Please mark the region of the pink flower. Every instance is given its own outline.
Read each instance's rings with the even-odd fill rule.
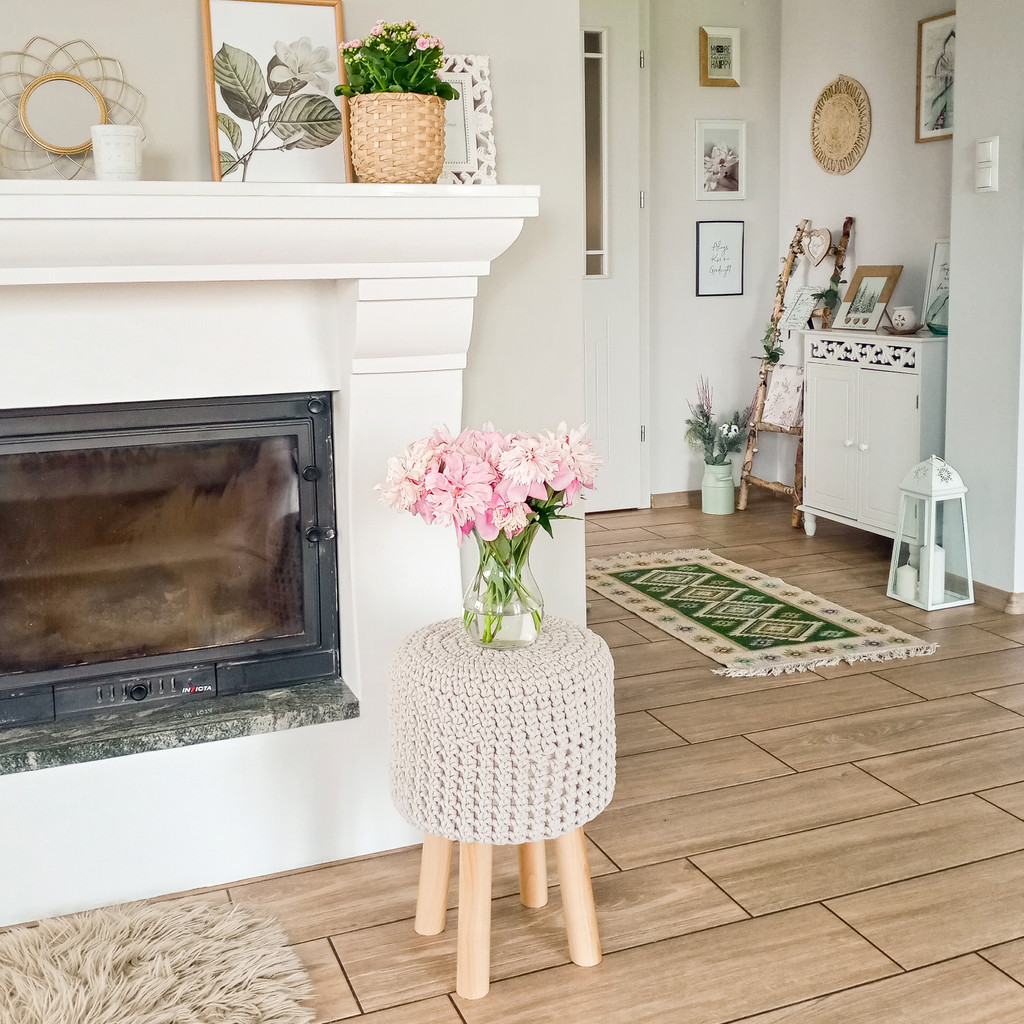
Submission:
[[[411,511],[423,495],[423,475],[410,470],[402,458],[392,456],[388,461],[388,471],[385,483],[379,486],[382,501],[396,511]]]
[[[577,429],[568,429],[565,423],[560,423],[554,434],[549,435],[558,448],[568,468],[572,472],[582,485],[589,488],[593,487],[597,470],[603,462],[602,456],[593,449],[593,444],[585,437],[586,423]]]
[[[415,43],[415,48],[421,51],[434,48],[443,48],[443,43],[437,36],[420,36]]]
[[[493,520],[496,527],[504,530],[507,536],[511,538],[521,532],[529,523],[532,510],[528,504],[518,502],[509,504],[504,504],[495,508],[492,513]]]
[[[513,435],[511,444],[502,454],[499,460],[498,469],[511,483],[528,487],[533,484],[546,482],[556,472],[558,464],[558,452],[545,437]]]
[[[444,469],[428,472],[425,479],[425,501],[433,510],[435,518],[443,524],[454,523],[460,527],[485,512],[493,497],[494,469],[488,464],[483,462],[468,466],[461,455],[451,452],[445,460]]]

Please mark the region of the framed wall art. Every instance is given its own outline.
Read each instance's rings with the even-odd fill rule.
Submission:
[[[203,0],[203,27],[212,170],[213,180],[301,182],[343,182],[353,180],[347,127],[347,110],[333,94],[341,73],[339,47],[343,37],[342,0]]]
[[[937,240],[933,245],[926,290],[922,319],[934,335],[948,334],[949,278],[950,244],[949,239]]]
[[[696,296],[743,295],[744,245],[744,221],[701,221],[696,223]]]
[[[837,311],[832,324],[832,329],[846,329],[870,331],[876,330],[886,306],[893,293],[902,271],[902,265],[888,266],[862,266],[857,268],[844,298]]]
[[[736,28],[709,27],[701,26],[699,32],[699,48],[700,86],[740,87],[740,30]]]
[[[440,76],[458,91],[459,99],[447,101],[445,110],[446,132],[445,163],[438,183],[496,184],[496,154],[493,132],[492,100],[489,72],[489,57],[483,55],[446,55]]]
[[[745,198],[746,159],[745,122],[736,120],[711,121],[699,119],[696,123],[696,199],[701,200],[741,200]]]
[[[955,11],[918,21],[918,32],[916,142],[927,142],[953,138],[954,105]]]

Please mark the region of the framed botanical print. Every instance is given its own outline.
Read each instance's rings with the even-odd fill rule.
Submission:
[[[213,179],[270,182],[343,182],[352,180],[346,109],[333,94],[341,73],[339,47],[343,37],[342,0],[203,0],[203,26],[212,172]]]
[[[918,21],[917,113],[916,142],[927,142],[953,138],[954,102],[955,11]]]

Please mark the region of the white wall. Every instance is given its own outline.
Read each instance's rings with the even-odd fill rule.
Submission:
[[[847,254],[845,280],[850,281],[858,264],[903,265],[903,270],[890,306],[912,305],[920,316],[933,240],[949,237],[949,210],[951,149],[949,141],[915,143],[917,20],[936,14],[934,0],[860,0],[854,6],[842,0],[782,0],[780,107],[780,184],[778,252],[785,252],[801,219],[809,218],[811,227],[829,228],[837,241],[846,215],[855,219]],[[810,138],[810,124],[814,103],[823,88],[842,73],[863,85],[871,106],[871,135],[865,155],[847,175],[830,175],[814,159]],[[827,257],[817,269],[806,260],[798,262],[790,285],[825,285],[832,271],[832,257]],[[789,439],[767,438],[766,453],[776,442],[778,479],[792,482],[794,447]],[[804,353],[796,336],[786,347],[786,361],[801,362]],[[834,26],[842,26],[833,46],[826,43]]]
[[[938,13],[934,0],[861,0],[853,5],[843,0],[782,0],[779,244],[783,252],[802,217],[837,234],[847,214],[856,218],[846,262],[848,280],[858,264],[904,265],[891,305],[913,305],[920,316],[933,240],[949,237],[951,142],[915,143],[917,20]],[[815,162],[810,143],[810,122],[814,103],[821,90],[841,73],[856,80],[865,88],[871,105],[872,127],[868,148],[858,165],[847,175],[830,175]],[[827,257],[818,273],[827,281],[831,260]]]
[[[1024,34],[1024,2],[1020,0],[960,0],[957,6],[956,115],[953,144],[949,382],[947,392],[947,458],[960,470],[969,489],[967,498],[975,579],[1014,594],[1024,591],[1024,477],[1021,471],[1022,439],[1022,275],[1024,271],[1024,127],[1024,77],[1021,73],[1020,44]],[[999,192],[975,194],[973,168],[975,140],[994,135],[1000,136]]]
[[[650,319],[651,351],[651,491],[658,493],[697,489],[703,470],[702,458],[683,442],[689,401],[694,399],[697,378],[705,374],[713,384],[715,412],[727,414],[750,403],[756,382],[761,336],[771,313],[778,265],[779,121],[778,109],[780,20],[777,5],[736,0],[651,0],[650,86],[652,166],[648,210],[651,242]],[[747,155],[747,198],[742,201],[697,201],[695,197],[695,124],[696,119],[736,119],[746,121]],[[695,297],[695,225],[698,220],[741,220],[745,222],[744,296]],[[699,86],[698,37],[700,25],[738,27],[741,32],[741,88]]]
[[[363,742],[378,726],[371,728],[344,723],[189,748],[188,771],[180,771],[182,751],[152,753],[10,777],[0,789],[0,924],[245,877],[363,853],[410,841],[412,834],[366,797],[382,791],[386,752],[382,744]],[[465,390],[464,420],[474,424],[490,418],[503,429],[552,427],[560,420],[579,421],[583,414],[580,260],[582,213],[579,197],[582,144],[576,114],[580,101],[578,6],[523,0],[512,15],[504,5],[454,0],[444,4],[407,0],[394,12],[368,0],[345,0],[348,36],[365,32],[378,17],[417,17],[453,51],[491,56],[499,181],[541,185],[541,214],[481,283]],[[123,63],[127,79],[146,94],[147,178],[209,179],[209,164],[199,4],[168,4],[158,0],[110,0],[99,8],[61,0],[42,0],[4,10],[0,48],[19,49],[36,33],[61,42],[80,36]],[[582,525],[561,522],[554,539],[537,543],[535,563],[549,611],[581,620],[584,610]],[[152,802],[144,815],[133,810],[138,789]],[[35,869],[11,874],[11,866],[28,864]]]

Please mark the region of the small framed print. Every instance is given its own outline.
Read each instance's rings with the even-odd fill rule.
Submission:
[[[459,98],[447,101],[445,106],[446,144],[444,167],[438,183],[496,184],[496,155],[493,131],[492,100],[489,72],[489,57],[478,55],[452,55],[447,55],[439,75],[459,92]]]
[[[741,200],[745,198],[746,159],[745,122],[736,120],[713,121],[699,120],[696,124],[696,199],[701,200]]]
[[[700,85],[716,87],[740,87],[740,30],[735,28],[707,27],[701,26],[699,32],[699,43]]]
[[[894,291],[902,270],[902,265],[890,266],[862,266],[857,268],[843,301],[840,305],[832,323],[832,328],[871,331],[876,330],[886,306]]]
[[[743,295],[744,234],[744,221],[699,221],[696,226],[696,296]]]

